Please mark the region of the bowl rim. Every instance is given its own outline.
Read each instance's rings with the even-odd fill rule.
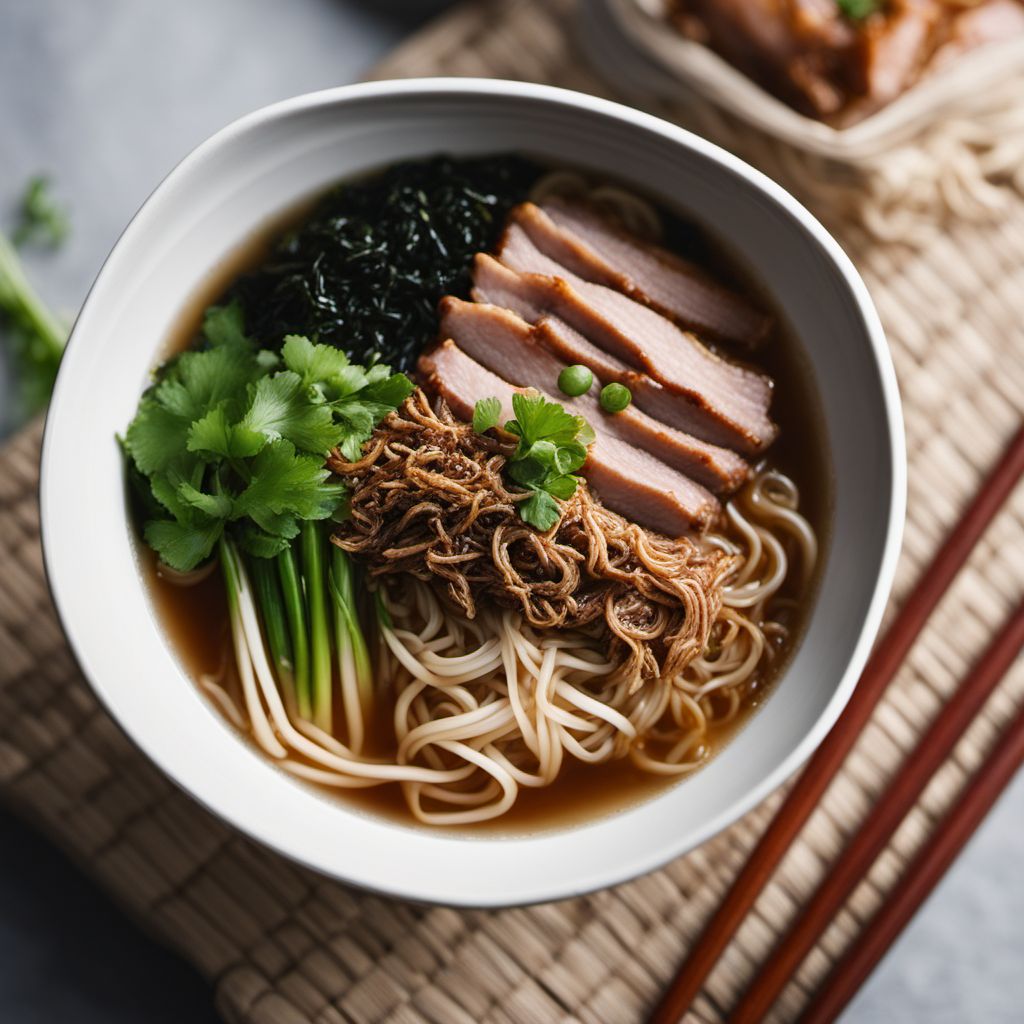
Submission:
[[[579,882],[570,887],[537,878],[514,889],[495,887],[494,893],[469,895],[433,889],[432,883],[407,872],[392,876],[387,887],[357,874],[342,874],[341,868],[250,823],[241,824],[231,806],[210,803],[181,778],[174,764],[152,752],[122,721],[121,717],[85,667],[89,635],[75,624],[71,597],[63,592],[64,568],[56,563],[48,538],[57,528],[54,425],[63,394],[73,386],[62,366],[57,378],[44,429],[40,470],[40,523],[45,577],[68,645],[97,698],[133,743],[169,780],[221,820],[266,847],[325,876],[392,897],[467,908],[494,908],[568,898],[614,885],[653,871],[707,841],[757,806],[801,766],[832,728],[851,696],[877,633],[892,585],[901,544],[906,502],[906,464],[902,414],[896,377],[881,322],[866,287],[850,259],[821,223],[781,186],[734,155],[680,127],[616,102],[552,86],[493,79],[436,77],[357,83],[299,95],[265,106],[234,120],[198,145],[171,170],[145,200],[112,247],[86,297],[68,341],[68,350],[78,342],[79,327],[106,282],[110,258],[132,237],[146,227],[139,218],[170,185],[238,135],[258,129],[261,125],[320,107],[328,107],[350,101],[382,101],[413,96],[438,101],[467,97],[520,100],[582,111],[652,133],[701,156],[741,178],[796,220],[837,272],[861,316],[879,383],[889,444],[890,497],[878,574],[849,659],[821,713],[793,749],[760,781],[698,828],[684,832],[671,844],[662,843],[596,877],[581,869]],[[500,836],[474,838],[476,844],[509,838]]]

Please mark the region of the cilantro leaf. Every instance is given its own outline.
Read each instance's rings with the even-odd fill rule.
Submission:
[[[577,477],[570,475],[566,475],[548,479],[545,483],[545,490],[553,496],[562,500],[566,500],[574,494],[579,481]]]
[[[516,482],[527,487],[541,487],[549,474],[549,469],[543,464],[532,459],[511,460],[508,464],[508,474]]]
[[[412,393],[415,386],[410,378],[406,374],[399,372],[392,374],[388,373],[388,367],[378,365],[371,370],[369,381],[363,392],[364,400],[387,408],[381,418],[398,408]],[[378,369],[383,371],[380,380],[373,380],[373,371]]]
[[[370,434],[377,421],[377,414],[382,410],[357,399],[353,398],[336,403],[333,408],[334,413],[343,420],[347,427],[350,436],[345,441],[356,441],[359,446]]]
[[[261,371],[253,355],[231,347],[222,347],[201,351],[186,352],[168,365],[163,378],[153,390],[153,395],[163,406],[190,421],[200,418],[210,409],[225,401],[240,415],[247,398],[247,386],[261,376]]]
[[[269,536],[290,540],[299,535],[301,528],[299,519],[295,515],[287,513],[266,513],[259,516],[259,528]]]
[[[144,474],[148,475],[164,471],[185,449],[189,426],[189,419],[169,409],[153,398],[144,397],[133,420],[126,431],[124,443],[136,466]]]
[[[165,520],[153,520],[147,523],[144,529],[144,536],[148,545],[156,551],[162,561],[174,569],[184,572],[189,571],[197,566],[209,556],[223,531],[224,523],[220,520],[211,520],[204,522],[193,522],[186,524],[171,519]]]
[[[286,368],[300,376],[304,386],[309,387],[316,383],[346,378],[346,370],[357,369],[365,381],[365,375],[359,367],[351,367],[348,359],[344,352],[331,346],[314,344],[302,336],[290,335],[285,338],[282,348],[282,357]]]
[[[187,504],[214,519],[226,519],[231,513],[233,503],[231,497],[225,494],[210,494],[199,490],[188,482],[179,485],[178,494]]]
[[[229,421],[225,402],[213,408],[204,416],[192,423],[188,431],[187,444],[188,450],[209,456],[233,459],[250,457],[258,453],[267,442],[267,435],[251,429],[240,423],[232,425]]]
[[[235,501],[233,517],[248,516],[261,525],[273,522],[272,517],[284,514],[294,515],[304,520],[316,520],[328,518],[338,505],[344,492],[343,484],[327,482],[330,474],[320,458],[297,453],[294,445],[287,440],[280,439],[271,442],[252,461],[252,479]],[[277,532],[271,527],[268,532]]]
[[[557,522],[561,513],[556,499],[567,500],[575,493],[579,480],[574,474],[586,463],[588,445],[594,441],[594,431],[583,418],[569,413],[559,404],[533,391],[514,394],[512,402],[516,418],[507,422],[504,429],[520,439],[517,447],[507,464],[506,471],[511,479],[534,492],[519,505],[520,518],[539,529],[548,530]],[[481,411],[482,422],[488,423],[494,406]],[[477,420],[477,412],[486,400],[480,400],[474,411],[474,427]]]
[[[584,444],[577,442],[570,442],[557,447],[554,459],[554,466],[560,474],[568,474],[578,471],[584,464],[587,457],[587,448]]]
[[[304,451],[325,455],[343,439],[344,429],[335,423],[331,408],[324,404],[311,403],[301,377],[293,371],[282,371],[271,377],[263,377],[256,384],[251,404],[242,422],[244,429],[264,434],[271,439],[285,438]]]
[[[534,490],[530,497],[518,505],[521,518],[527,523],[542,531],[546,531],[552,528],[559,520],[561,514],[558,504],[552,496],[545,490]]]
[[[202,330],[204,336],[213,348],[223,347],[232,347],[250,349],[254,347],[252,340],[246,335],[244,327],[244,316],[240,302],[236,299],[225,306],[210,306],[205,312]]]
[[[344,457],[349,461],[357,461],[361,455],[362,447],[376,426],[412,393],[414,386],[410,378],[403,373],[389,374],[388,367],[379,367],[384,372],[376,374],[378,378],[356,393],[333,402],[332,411],[347,425],[348,431],[339,446]],[[372,367],[371,374],[379,368]]]
[[[244,524],[238,536],[239,545],[243,550],[257,558],[272,558],[284,551],[290,546],[290,539],[283,536],[271,534],[251,524]]]
[[[540,440],[547,440],[557,444],[564,444],[574,441],[582,423],[582,418],[570,414],[559,404],[548,400],[539,394],[517,393],[513,395],[512,402],[517,428],[515,432],[530,444]]]
[[[501,402],[496,396],[477,400],[474,408],[472,420],[473,428],[477,433],[483,433],[497,425],[501,416]]]
[[[150,484],[151,494],[161,506],[180,522],[189,522],[193,517],[193,509],[181,494],[182,486],[197,488],[201,485],[205,468],[198,460],[179,457],[172,461],[163,472],[150,476]]]

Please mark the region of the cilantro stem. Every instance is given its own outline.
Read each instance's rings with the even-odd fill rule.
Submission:
[[[317,521],[308,520],[302,523],[300,536],[303,574],[309,623],[310,653],[310,678],[312,699],[313,723],[330,733],[333,727],[331,641],[326,602],[327,580],[321,526]]]
[[[48,397],[64,349],[67,336],[66,329],[44,304],[29,282],[18,254],[4,235],[0,232],[0,311],[9,321],[22,375],[23,404],[29,409],[44,405]]]
[[[331,593],[333,599],[335,632],[337,640],[337,657],[341,694],[348,730],[348,742],[355,753],[360,753],[363,746],[366,725],[372,713],[373,703],[373,679],[369,653],[359,620],[356,599],[355,570],[347,554],[336,545],[332,545],[332,562],[330,574]]]
[[[312,697],[310,683],[309,644],[304,597],[295,546],[291,545],[276,557],[284,608],[288,623],[294,655],[294,680],[298,713],[305,721],[312,718]]]
[[[19,257],[4,235],[0,232],[0,305],[15,321],[29,329],[45,348],[47,356],[58,362],[64,349],[67,334],[64,328],[44,304],[27,279]]]
[[[265,558],[253,557],[249,559],[249,570],[271,657],[281,686],[294,691],[293,661],[288,621],[277,573],[272,562]]]
[[[218,549],[225,585],[226,598],[233,621],[238,614],[240,581],[238,569],[232,547],[226,537],[222,535],[218,543]]]

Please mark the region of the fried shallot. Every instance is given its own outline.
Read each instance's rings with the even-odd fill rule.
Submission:
[[[403,406],[381,423],[358,462],[347,462],[335,451],[327,465],[351,486],[351,516],[337,527],[332,540],[343,549],[362,557],[372,575],[403,573],[438,584],[454,606],[471,619],[481,603],[490,601],[519,611],[534,628],[581,629],[605,639],[620,675],[635,690],[647,679],[676,676],[704,649],[721,604],[721,587],[736,565],[732,556],[689,537],[670,539],[631,522],[604,507],[581,481],[574,495],[562,504],[560,521],[543,534],[522,521],[515,506],[530,494],[504,478],[502,469],[515,448],[515,439],[498,431],[483,435],[454,417],[443,402],[433,406],[425,392],[418,388]]]

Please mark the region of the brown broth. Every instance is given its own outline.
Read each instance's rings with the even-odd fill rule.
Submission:
[[[827,455],[824,422],[809,362],[781,313],[752,276],[708,232],[670,214],[666,239],[675,247],[750,295],[775,315],[778,326],[753,359],[777,384],[772,413],[781,430],[767,461],[795,481],[801,493],[801,510],[817,532],[820,551],[813,581],[803,594],[797,584],[787,581],[779,596],[800,597],[799,619],[790,623],[791,634],[770,672],[760,677],[740,713],[728,724],[713,727],[708,736],[709,758],[717,755],[765,699],[799,645],[828,552],[829,528],[832,516],[833,479]],[[471,834],[520,834],[572,827],[639,804],[686,779],[649,774],[625,760],[592,767],[566,756],[559,778],[549,787],[520,789],[514,806],[499,819],[449,831]],[[159,618],[187,674],[197,681],[203,676],[218,678],[236,701],[240,695],[231,649],[227,608],[219,569],[193,587],[177,586],[160,575],[153,552],[140,543],[140,559]],[[222,296],[233,279],[264,261],[271,243],[284,229],[299,222],[312,205],[305,202],[262,228],[223,263],[207,285],[194,295],[172,329],[161,351],[164,359],[194,344],[205,308]],[[397,783],[366,789],[343,790],[317,786],[328,798],[340,800],[350,808],[407,825],[421,826],[411,817]],[[394,747],[389,708],[384,707],[368,729],[367,748],[373,756],[388,756]]]

